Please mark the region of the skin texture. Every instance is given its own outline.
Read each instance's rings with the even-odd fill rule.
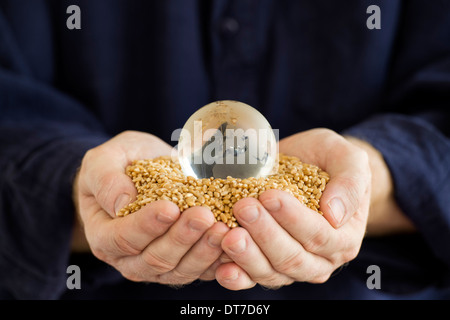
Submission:
[[[294,197],[283,191],[269,190],[260,195],[259,199],[243,198],[234,205],[233,212],[241,226],[231,230],[223,223],[215,223],[212,213],[205,207],[193,207],[180,214],[178,207],[169,201],[157,201],[126,217],[116,218],[114,213],[134,199],[136,191],[132,182],[125,173],[125,167],[135,159],[153,158],[171,154],[171,147],[158,138],[146,133],[127,131],[86,153],[74,185],[74,201],[78,211],[72,247],[74,251],[91,251],[95,256],[116,268],[127,278],[134,281],[156,282],[173,285],[184,285],[197,279],[208,280],[216,279],[222,286],[231,290],[240,290],[250,288],[257,284],[273,288],[284,286],[296,281],[324,283],[337,268],[356,257],[364,237],[414,231],[414,227],[395,204],[393,185],[388,168],[379,152],[367,143],[351,137],[343,137],[328,129],[313,129],[282,139],[279,144],[279,152],[299,157],[302,161],[317,165],[330,174],[330,180],[320,202],[323,216],[300,204]]]

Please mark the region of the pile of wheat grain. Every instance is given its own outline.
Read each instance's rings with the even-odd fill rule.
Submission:
[[[168,200],[177,204],[181,211],[194,206],[207,206],[215,216],[216,221],[221,221],[225,223],[231,228],[238,226],[232,210],[233,205],[240,199],[247,197],[257,198],[263,192],[270,189],[279,189],[290,193],[306,206],[320,213],[319,201],[330,175],[316,166],[302,162],[296,157],[279,154],[279,163],[278,172],[265,178],[254,178],[240,179],[229,177],[225,179],[197,179],[184,175],[178,162],[174,162],[170,157],[163,157],[147,160],[135,160],[125,171],[135,184],[138,194],[136,200],[118,212],[117,216],[125,216],[138,210],[147,204],[159,200]]]

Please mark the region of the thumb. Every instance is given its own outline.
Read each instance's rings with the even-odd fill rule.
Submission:
[[[364,199],[364,206],[371,187],[371,170],[369,164],[369,158],[367,152],[344,137],[331,130],[321,128],[310,130],[293,135],[280,141],[280,152],[295,155],[304,161],[318,166],[330,175],[330,179],[320,199],[320,209],[330,224],[335,228],[340,227],[358,211]]]
[[[95,148],[88,151],[84,157],[80,172],[79,183],[81,196],[89,196],[94,198],[98,205],[112,217],[115,217],[117,212],[135,199],[137,195],[137,191],[135,185],[125,171],[126,167],[134,160],[138,159],[151,158],[157,157],[163,155],[169,155],[171,150],[170,146],[156,137],[149,134],[136,132],[124,132],[103,144]]]
[[[324,216],[334,228],[338,228],[348,221],[358,209],[360,205],[360,201],[363,197],[366,189],[363,185],[364,184],[357,181],[356,178],[350,178],[343,175],[331,177],[329,182],[328,182],[320,201],[320,210],[323,212]]]
[[[132,181],[125,173],[125,168],[127,164],[119,160],[115,161],[114,158],[118,158],[108,148],[98,147],[87,152],[84,158],[80,172],[79,183],[80,196],[86,199],[93,199],[105,211],[112,217],[115,217],[117,212],[128,204],[136,197],[137,193],[136,189]],[[87,205],[91,202],[85,202]],[[85,211],[80,208],[81,212]]]
[[[326,170],[330,175],[330,179],[320,200],[320,210],[323,212],[324,216],[334,228],[338,228],[346,223],[360,207],[362,201],[367,194],[367,190],[371,185],[371,172],[369,166],[368,157],[366,152],[359,148],[350,144],[348,145],[336,146],[335,150],[331,150],[329,156],[336,158]],[[345,152],[341,151],[346,148]]]

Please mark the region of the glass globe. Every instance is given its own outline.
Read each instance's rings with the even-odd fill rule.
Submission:
[[[252,107],[244,103],[236,101],[217,101],[204,106],[194,113],[186,122],[181,132],[178,143],[178,159],[184,174],[199,179],[214,177],[225,179],[229,176],[234,178],[265,177],[276,172],[275,166],[278,153],[276,137],[270,125],[263,115]]]

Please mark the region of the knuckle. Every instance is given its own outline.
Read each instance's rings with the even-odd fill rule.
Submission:
[[[79,174],[80,176],[89,175],[90,166],[91,160],[93,157],[92,153],[95,152],[93,149],[89,149],[84,155],[82,159],[81,164],[79,170]]]
[[[133,138],[141,136],[139,135],[141,134],[137,131],[133,130],[126,130],[122,132],[117,135],[117,137],[129,137]]]
[[[340,247],[337,251],[336,249],[333,254],[329,256],[329,259],[334,265],[339,266],[352,260],[356,258],[359,253],[360,247],[361,247],[361,243],[358,238],[357,238],[352,235],[341,234],[338,240],[340,244]]]
[[[99,145],[99,146],[92,148],[85,152],[85,153],[82,160],[81,166],[82,168],[87,170],[88,174],[89,173],[93,170],[95,170],[95,164],[98,157],[102,155],[103,151],[102,150],[104,149],[102,145]]]
[[[333,142],[335,141],[336,137],[338,137],[338,133],[328,128],[315,128],[315,129],[308,130],[310,134],[314,134],[318,136],[323,139],[327,139]]]
[[[91,232],[90,228],[86,228],[86,238],[90,248],[91,253],[97,258],[100,260],[111,264],[112,259],[112,255],[110,253],[106,248],[107,248],[103,239],[100,232]]]
[[[174,245],[174,246],[181,247],[187,247],[192,245],[193,243],[191,239],[191,237],[187,236],[187,235],[180,232],[176,232],[172,237],[172,241]]]
[[[188,284],[192,282],[198,278],[198,276],[187,273],[182,271],[175,268],[172,271],[173,278],[177,284]]]
[[[330,274],[318,275],[313,278],[308,282],[315,284],[322,284],[326,282],[330,278],[331,274],[330,272]]]
[[[107,245],[105,245],[105,243],[102,239],[98,240],[94,239],[93,241],[89,241],[89,243],[90,249],[93,255],[98,259],[111,265],[115,265],[117,262],[119,257],[117,256],[117,252],[113,250]]]
[[[100,247],[95,245],[91,245],[91,251],[94,256],[100,260],[110,264],[112,260],[110,254],[107,253],[104,249]]]
[[[300,251],[296,251],[296,252],[279,262],[273,265],[274,269],[280,273],[283,274],[288,275],[297,273],[298,270],[303,266],[304,262],[303,253]]]
[[[102,261],[105,261],[106,256],[103,251],[98,248],[95,246],[91,246],[91,251],[93,255],[97,258]]]
[[[351,247],[344,251],[343,255],[342,253],[342,257],[343,263],[344,263],[348,262],[356,258],[359,252],[359,248],[357,247]]]
[[[270,284],[259,283],[260,285],[268,290],[277,290],[283,287],[284,286],[289,285],[289,283]]]
[[[130,241],[120,232],[118,232],[112,238],[114,243],[114,247],[116,247],[119,251],[120,252],[126,255],[136,255],[140,253],[141,251],[134,243]]]
[[[122,276],[131,281],[136,282],[141,282],[146,280],[145,278],[141,276],[138,272],[129,270],[123,270],[119,272],[123,275]]]
[[[360,162],[366,166],[369,167],[369,156],[367,152],[363,149],[358,147],[357,149],[358,150],[354,152],[355,155]]]
[[[326,233],[319,231],[314,234],[308,241],[301,245],[309,252],[313,252],[312,253],[316,252],[321,248],[325,246],[329,243],[330,239],[329,235]]]
[[[89,149],[84,155],[82,162],[83,164],[87,164],[89,163],[91,159],[95,158],[95,153],[96,155],[97,148],[91,148],[93,149]]]
[[[206,273],[202,275],[198,278],[200,279],[198,280],[209,281],[215,280],[215,275],[211,273]]]
[[[146,254],[142,254],[142,258],[147,266],[157,274],[163,274],[167,273],[171,271],[175,268],[175,265],[172,263],[154,253],[149,251],[144,253]]]
[[[259,283],[268,283],[275,282],[277,278],[277,274],[275,272],[268,270],[264,271],[266,272],[260,272],[257,274],[250,275],[251,278],[254,282]]]
[[[278,288],[284,285],[284,280],[283,282],[281,278],[280,280],[280,275],[274,272],[270,272],[258,276],[254,276],[250,278],[255,282],[268,288]]]

